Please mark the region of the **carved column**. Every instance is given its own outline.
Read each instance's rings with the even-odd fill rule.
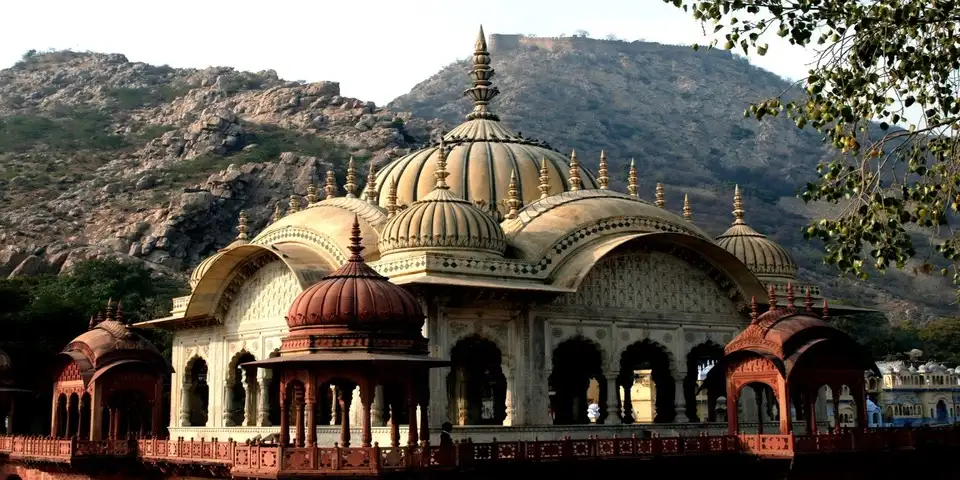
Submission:
[[[835,431],[839,431],[841,427],[841,418],[839,410],[841,393],[842,391],[842,385],[838,384],[834,384],[830,386],[833,406],[834,416],[834,427]]]
[[[420,407],[420,429],[419,433],[421,440],[421,444],[428,445],[430,439],[429,416],[430,391],[429,386],[429,372],[425,372],[422,376],[422,381],[420,398],[418,400]]]
[[[417,424],[417,414],[418,406],[416,389],[417,385],[414,379],[412,377],[409,381],[407,388],[408,419],[408,447],[416,447],[419,442],[419,438]]]
[[[305,391],[295,390],[294,394],[295,404],[294,408],[295,416],[295,427],[296,431],[295,442],[295,447],[303,447],[305,443]]]
[[[74,413],[73,402],[73,396],[67,397],[66,408],[66,417],[65,438],[72,438],[76,434]]]
[[[635,423],[632,398],[633,377],[632,373],[628,375],[628,382],[623,387],[622,423]]]
[[[376,387],[367,382],[360,385],[361,415],[361,446],[367,448],[372,447],[371,413],[375,394]]]
[[[194,386],[192,382],[188,383],[184,383],[181,388],[181,401],[179,416],[180,426],[186,427],[191,426],[191,420],[190,416],[191,412],[192,397]]]
[[[608,371],[603,373],[606,380],[606,413],[605,424],[617,424],[621,423],[618,404],[619,396],[619,389],[617,385],[618,371]]]
[[[316,447],[317,439],[317,431],[315,419],[316,401],[315,392],[315,388],[313,388],[312,382],[308,382],[305,393],[305,408],[304,419],[307,433],[306,444],[307,447]]]
[[[339,394],[339,388],[331,384],[330,386],[332,402],[331,400],[331,406],[330,425],[336,425],[338,420],[338,416]]]
[[[806,407],[807,427],[807,431],[808,435],[815,435],[817,432],[817,426],[816,405],[818,394],[818,388],[808,388],[806,392],[807,408]]]
[[[514,375],[511,366],[506,363],[502,365],[502,371],[506,381],[505,404],[505,417],[502,424],[505,426],[512,426],[514,421],[514,396],[515,388]]]
[[[350,428],[350,414],[353,397],[353,388],[348,389],[343,386],[339,386],[337,389],[340,406],[341,416],[341,431],[340,446],[344,448],[349,448],[350,446],[351,435]]]
[[[260,369],[258,376],[258,388],[259,392],[258,399],[257,425],[264,426],[270,426],[270,390],[272,378],[267,375],[267,370]]]
[[[686,401],[684,393],[684,380],[681,378],[675,381],[675,396],[674,400],[675,408],[675,412],[674,423],[687,423],[689,420],[686,411]]]
[[[224,426],[235,426],[232,417],[233,392],[231,379],[229,378],[224,382],[223,393],[223,409],[222,418]]]
[[[753,388],[757,412],[757,422],[758,420],[757,434],[762,436],[764,423],[763,407],[764,389],[758,386]]]
[[[383,415],[385,407],[384,400],[384,389],[383,385],[377,385],[374,390],[373,397],[374,395],[371,411],[371,421],[372,425],[380,427],[385,425],[385,420]]]
[[[257,382],[255,378],[251,378],[250,373],[245,367],[242,371],[242,384],[244,388],[245,397],[244,402],[244,411],[243,426],[252,426],[256,425],[257,413]]]
[[[726,398],[727,404],[727,411],[728,433],[730,435],[735,435],[739,433],[738,400],[740,393],[732,388],[728,380],[727,388],[726,390],[728,394]]]
[[[391,447],[398,447],[400,438],[399,421],[398,423],[396,413],[399,409],[396,403],[392,403],[390,406],[390,416],[389,420],[391,429],[390,431]]]
[[[289,445],[289,404],[291,400],[287,395],[285,384],[281,383],[280,402],[281,413],[280,428],[280,445],[285,447]]]

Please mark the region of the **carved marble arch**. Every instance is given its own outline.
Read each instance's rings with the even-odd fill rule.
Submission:
[[[554,250],[561,257],[549,259],[548,280],[552,285],[581,292],[583,284],[595,267],[603,265],[615,250],[660,253],[684,263],[687,270],[694,269],[713,285],[701,285],[703,292],[695,292],[686,287],[677,294],[691,300],[698,294],[707,294],[730,305],[723,307],[725,314],[744,315],[748,309],[749,297],[765,298],[766,292],[761,282],[733,255],[708,240],[678,233],[638,233],[634,232],[606,233],[600,231],[595,240],[576,247],[558,244]],[[619,300],[608,300],[607,303],[622,304]],[[691,313],[720,313],[699,311]]]
[[[246,362],[258,360],[257,356],[253,353],[245,349],[241,349],[233,355],[228,363],[227,372],[225,377],[228,382],[232,382],[236,380],[234,377],[239,365]]]
[[[624,356],[632,351],[639,351],[646,350],[652,352],[656,352],[666,360],[664,362],[672,379],[678,379],[679,367],[676,357],[671,349],[657,341],[647,337],[630,343],[619,346],[612,360],[617,362],[617,368],[621,368],[620,364],[623,362]]]
[[[592,347],[600,354],[601,362],[601,369],[608,372],[614,365],[608,351],[598,342],[585,336],[579,332],[570,332],[554,338],[550,343],[545,356],[545,364],[548,370],[553,368],[554,353],[563,345],[569,342],[581,342]]]
[[[475,322],[471,325],[463,322],[454,321],[450,323],[449,330],[450,334],[445,358],[450,359],[453,351],[457,344],[466,339],[473,337],[492,342],[500,351],[504,364],[508,364],[513,359],[507,343],[507,329],[505,324],[486,324],[482,322]]]

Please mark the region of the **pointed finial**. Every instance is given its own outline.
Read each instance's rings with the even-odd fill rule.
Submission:
[[[439,190],[448,190],[450,186],[446,184],[446,179],[449,175],[446,169],[446,157],[447,153],[443,141],[442,136],[441,139],[440,144],[437,150],[438,154],[438,158],[436,164],[436,172],[435,170],[436,183],[435,188]]]
[[[793,308],[795,299],[794,294],[794,288],[792,282],[788,281],[786,289],[787,297],[786,299],[787,303],[787,308]]]
[[[95,320],[95,316],[91,314],[88,325],[88,330],[92,330],[95,326],[96,325]]]
[[[346,193],[346,197],[351,198],[356,198],[356,190],[357,186],[356,181],[356,177],[355,162],[352,155],[349,159],[347,168],[346,177],[346,182],[344,186]]]
[[[371,158],[369,166],[369,170],[366,183],[366,200],[368,204],[375,205],[377,204],[376,175],[374,163]]]
[[[363,260],[361,253],[364,249],[361,243],[362,239],[361,234],[358,215],[356,215],[352,226],[350,239],[350,244],[348,248],[351,253],[351,256],[348,261],[353,262],[362,262]]]
[[[822,314],[822,319],[826,321],[829,317],[829,313],[828,302],[826,298],[825,297],[823,301]]]
[[[490,65],[490,57],[484,32],[481,26],[475,43],[472,68],[469,74],[472,79],[472,87],[464,91],[464,95],[472,99],[474,104],[473,111],[467,115],[467,120],[483,119],[495,121],[499,121],[499,117],[488,109],[489,102],[501,92],[490,82],[496,72]]]
[[[122,300],[123,299],[119,300],[117,304],[116,309],[114,316],[116,321],[120,323],[125,323],[124,320],[123,315],[122,304]]]
[[[579,163],[576,156],[575,150],[572,150],[569,169],[569,175],[568,182],[570,191],[578,191],[581,187],[581,183],[579,167]]]
[[[292,214],[298,212],[300,208],[300,198],[296,195],[291,195],[289,199],[289,206],[287,214]]]
[[[113,314],[112,297],[110,297],[107,302],[104,315],[106,320],[112,320],[113,318]]]
[[[683,216],[686,221],[692,221],[692,209],[690,203],[688,194],[684,194],[683,212]]]
[[[751,311],[750,316],[751,320],[751,324],[758,324],[758,307],[756,297],[752,295],[751,300]]]
[[[540,174],[539,181],[540,179],[539,189],[541,193],[540,198],[546,198],[550,196],[550,191],[551,189],[549,183],[550,178],[549,175],[549,170],[547,166],[547,159],[544,157],[541,161],[540,170]]]
[[[240,210],[238,217],[238,224],[237,228],[238,234],[236,238],[238,240],[248,240],[248,216],[245,210]]]
[[[744,224],[743,218],[744,214],[741,192],[738,185],[736,185],[734,195],[734,207],[733,214],[735,218],[734,225]]]
[[[520,202],[518,198],[516,170],[512,170],[508,190],[508,197],[506,202],[508,211],[504,219],[513,219],[517,218]]]
[[[805,311],[809,312],[813,312],[813,303],[811,294],[811,290],[808,285],[805,289],[805,294],[804,303]]]
[[[95,318],[95,325],[100,323],[104,320],[103,313],[99,311],[98,311]]]
[[[280,202],[276,202],[274,210],[271,219],[271,223],[274,223],[281,219],[283,215],[281,211]]]
[[[396,175],[390,179],[390,181],[387,198],[387,203],[386,207],[387,211],[387,217],[392,218],[396,214],[398,209],[397,200],[397,182]]]
[[[336,176],[332,170],[328,170],[326,174],[324,192],[325,190],[325,198],[329,200],[335,197],[338,189],[336,182]]]
[[[598,179],[599,188],[604,190],[608,189],[609,181],[607,163],[607,158],[604,150],[602,150],[600,156],[600,161],[598,170],[598,174],[597,181]]]
[[[665,208],[665,201],[664,188],[662,184],[658,182],[656,186],[656,198],[655,202],[656,206],[661,208]]]
[[[307,188],[307,194],[306,198],[307,198],[308,205],[312,205],[318,202],[319,200],[317,193],[317,189],[315,185],[311,184]]]
[[[628,181],[628,194],[635,199],[639,199],[638,184],[637,169],[636,171],[635,159],[631,159]]]
[[[769,310],[773,310],[777,308],[777,303],[775,286],[771,283],[768,287],[768,298]]]

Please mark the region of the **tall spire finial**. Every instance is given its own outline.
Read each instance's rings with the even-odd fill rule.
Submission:
[[[352,155],[349,159],[347,168],[346,177],[346,182],[344,186],[346,193],[346,197],[351,198],[356,198],[356,190],[357,186],[356,181],[356,177],[355,162]]]
[[[125,323],[124,320],[123,316],[122,303],[122,299],[118,301],[115,312],[114,316],[115,320],[120,323]]]
[[[245,210],[240,210],[238,217],[238,224],[237,228],[238,234],[236,240],[248,240],[248,216]]]
[[[794,306],[794,299],[795,301],[794,293],[794,289],[792,281],[788,281],[786,289],[786,295],[787,293],[786,301],[787,303],[786,307],[792,309]]]
[[[296,194],[290,196],[289,203],[288,214],[292,214],[298,212],[300,208],[301,200]]]
[[[775,286],[771,283],[768,287],[768,298],[769,310],[773,310],[777,308],[777,303]]]
[[[94,315],[91,315],[89,321],[88,326],[88,330],[92,330],[95,326],[96,324]]]
[[[464,95],[469,97],[473,100],[474,110],[466,116],[468,120],[483,119],[499,121],[499,117],[488,109],[489,102],[500,93],[497,87],[493,86],[491,80],[496,71],[490,66],[490,57],[484,32],[481,25],[475,44],[475,50],[473,56],[473,66],[469,74],[472,79],[472,87],[464,91]]]
[[[518,198],[516,170],[512,170],[508,190],[508,197],[506,202],[508,211],[504,218],[507,219],[517,219],[520,202]]]
[[[572,150],[570,161],[568,182],[570,191],[578,191],[581,187],[581,181],[580,176],[579,163],[576,156],[575,150]]]
[[[376,205],[377,201],[376,178],[376,174],[373,160],[371,158],[369,166],[369,170],[366,183],[366,199],[367,203],[372,205]]]
[[[736,185],[734,195],[734,207],[733,214],[735,218],[734,225],[744,224],[743,218],[744,214],[741,192],[738,185]]]
[[[108,320],[113,320],[113,312],[112,297],[110,297],[107,302],[104,314],[105,319]]]
[[[829,317],[829,312],[828,301],[825,297],[823,301],[822,314],[822,319],[826,321]]]
[[[599,188],[604,190],[608,189],[609,181],[607,163],[607,158],[604,150],[601,150],[599,167],[597,181],[598,179]]]
[[[446,158],[447,152],[441,136],[440,144],[437,150],[438,154],[435,173],[436,179],[436,183],[435,188],[439,190],[448,190],[450,186],[446,183],[446,179],[449,175],[446,169]]]
[[[318,202],[319,198],[317,194],[317,187],[311,183],[307,188],[307,197],[308,205],[312,205]]]
[[[281,219],[283,215],[281,211],[280,202],[276,202],[274,210],[271,219],[271,223],[274,223]]]
[[[628,194],[635,199],[639,199],[638,184],[637,169],[636,171],[635,159],[631,159],[628,181]]]
[[[804,303],[805,311],[809,312],[813,312],[813,303],[811,294],[811,290],[808,285],[805,289],[805,294]]]
[[[751,311],[750,316],[751,320],[751,324],[758,324],[758,307],[756,297],[752,295],[751,300]]]
[[[692,221],[692,210],[688,195],[684,193],[683,214],[683,218],[687,221]]]
[[[541,193],[540,199],[550,197],[550,191],[551,189],[549,183],[550,178],[549,175],[549,170],[547,166],[547,158],[542,158],[540,168],[540,174],[539,181],[540,179],[539,189]]]
[[[329,200],[335,197],[338,189],[336,182],[336,178],[334,173],[331,169],[326,172],[325,185],[324,189],[325,193],[325,198]]]
[[[661,208],[665,208],[665,201],[664,188],[662,183],[658,182],[656,186],[656,189],[655,193],[656,197],[655,202],[656,206]]]
[[[397,210],[397,187],[398,189],[397,181],[397,177],[395,176],[390,179],[388,192],[387,197],[387,206],[386,204],[387,216],[388,218],[392,218],[396,214]]]
[[[364,249],[361,243],[362,239],[361,234],[358,215],[356,215],[351,229],[350,244],[348,248],[351,253],[351,255],[348,261],[353,262],[362,262],[363,260],[361,253]]]

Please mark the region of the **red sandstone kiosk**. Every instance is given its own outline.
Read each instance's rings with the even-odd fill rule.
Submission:
[[[161,416],[163,378],[171,373],[171,367],[154,345],[127,327],[123,322],[122,307],[118,304],[115,313],[109,301],[105,313],[91,319],[89,330],[70,342],[59,355],[60,361],[55,376],[51,435],[56,438],[75,438],[93,440],[125,438],[130,435],[158,435],[162,433]]]
[[[14,420],[15,400],[17,396],[23,393],[29,393],[28,390],[17,388],[14,376],[13,366],[10,356],[0,349],[0,434],[5,433],[9,435],[14,433]]]
[[[857,427],[861,430],[867,427],[864,373],[869,370],[877,371],[876,366],[867,353],[854,339],[826,322],[828,311],[825,300],[822,315],[815,312],[808,291],[803,312],[794,307],[793,288],[791,283],[787,288],[787,306],[778,306],[772,285],[769,291],[769,309],[758,317],[756,299],[752,303],[751,323],[744,331],[726,346],[723,361],[709,372],[707,383],[715,386],[725,378],[729,435],[739,434],[738,401],[746,386],[756,390],[757,410],[761,411],[766,387],[772,390],[779,411],[779,435],[786,436],[792,433],[792,405],[797,417],[806,420],[808,435],[816,434],[816,417],[814,408],[820,388],[825,385],[831,388],[834,411],[839,411],[840,386],[847,385],[857,408]],[[763,423],[758,422],[758,436],[763,434]]]
[[[405,289],[391,283],[363,262],[359,222],[355,217],[349,250],[352,254],[347,263],[302,292],[294,301],[286,318],[290,332],[282,342],[280,356],[244,364],[272,370],[281,383],[281,411],[280,444],[290,445],[289,435],[291,415],[297,429],[293,447],[307,447],[306,456],[316,447],[316,407],[319,397],[335,385],[342,418],[340,447],[349,448],[351,443],[349,414],[353,388],[359,385],[362,407],[362,447],[372,447],[371,413],[376,385],[383,385],[388,394],[385,399],[390,406],[391,445],[399,446],[399,424],[405,416],[409,425],[407,445],[416,446],[422,437],[422,444],[429,444],[428,415],[429,394],[428,373],[430,368],[444,366],[449,362],[429,357],[427,339],[421,334],[425,316],[417,298]],[[418,404],[420,408],[420,436],[416,423]],[[364,454],[362,450],[353,449],[358,454]]]

